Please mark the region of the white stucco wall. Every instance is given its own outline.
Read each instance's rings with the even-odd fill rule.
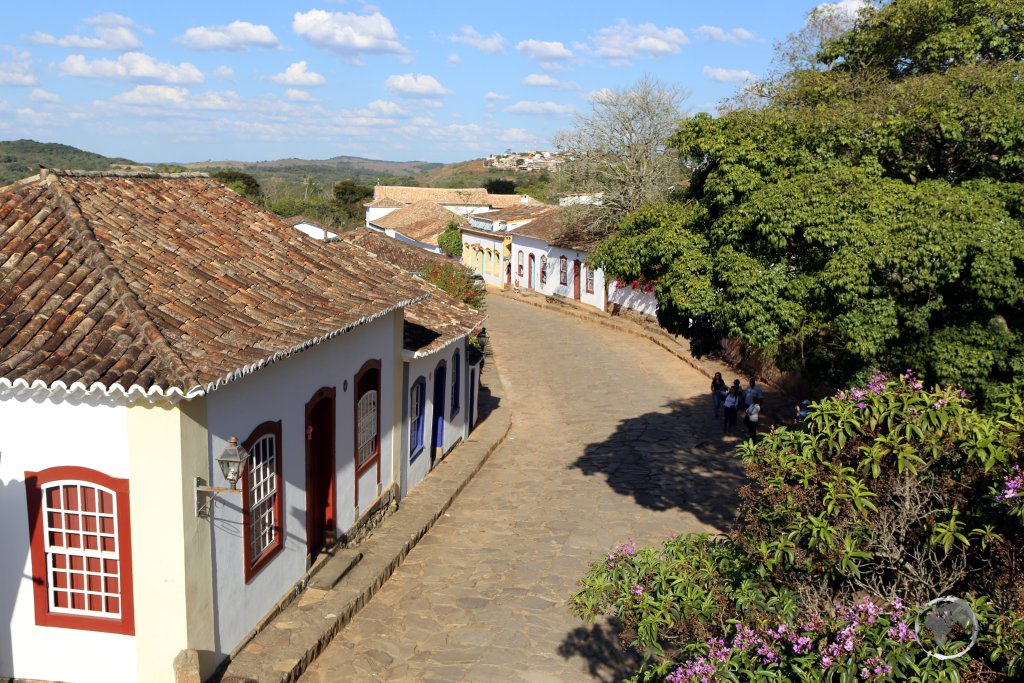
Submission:
[[[381,218],[398,209],[400,207],[366,207],[366,216],[365,223],[366,227],[369,227],[371,222]]]
[[[646,315],[657,316],[657,301],[654,292],[645,292],[640,287],[634,288],[625,282],[622,287],[617,286],[615,280],[611,280],[608,284],[608,299],[609,305],[616,304],[628,309],[634,310]]]
[[[557,263],[554,269],[549,262],[547,268],[547,281],[542,285],[541,280],[542,258],[548,254],[549,249],[547,244],[542,240],[521,235],[512,235],[512,244],[513,277],[516,278],[519,251],[523,251],[523,275],[519,277],[521,288],[534,290],[546,294],[554,293],[554,287],[557,283]],[[531,284],[530,275],[529,258],[532,253],[535,259],[534,278]],[[552,272],[556,278],[556,282],[552,283]]]
[[[401,449],[405,473],[402,484],[402,496],[406,495],[429,473],[431,465],[431,430],[435,424],[436,410],[433,400],[437,377],[435,372],[441,361],[445,361],[444,420],[442,452],[446,453],[467,435],[468,404],[469,396],[466,360],[466,338],[435,353],[419,358],[407,359],[407,378]],[[410,449],[411,419],[409,394],[414,383],[421,377],[425,380],[425,395],[423,449],[415,459],[410,462]],[[461,378],[459,387],[461,396],[459,412],[452,417],[451,410],[453,386],[453,360],[457,348],[461,356],[460,368]]]
[[[0,549],[0,621],[9,621],[9,629],[0,630],[0,675],[21,678],[83,682],[131,681],[136,679],[136,650],[134,637],[64,628],[36,626],[35,620],[29,549],[28,516],[23,473],[58,466],[85,466],[115,478],[129,478],[129,455],[126,407],[116,402],[77,402],[6,398],[0,399],[0,517]]]
[[[317,390],[324,386],[336,387],[335,420],[335,509],[338,533],[344,532],[356,522],[354,461],[354,377],[367,359],[381,360],[381,395],[379,403],[381,432],[381,486],[384,491],[393,481],[393,434],[396,376],[395,327],[401,328],[401,313],[392,313],[222,387],[207,397],[210,464],[214,485],[226,486],[213,457],[221,452],[231,435],[243,441],[261,422],[282,421],[283,525],[283,550],[248,583],[244,582],[241,495],[226,494],[215,497],[210,514],[213,527],[213,569],[216,645],[219,653],[229,653],[296,581],[300,579],[306,568],[305,406]],[[372,501],[360,498],[360,506],[364,511]]]

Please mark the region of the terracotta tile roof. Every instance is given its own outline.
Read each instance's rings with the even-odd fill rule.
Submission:
[[[525,205],[543,205],[542,203],[528,195],[510,194],[511,195],[495,194],[487,194],[488,205],[494,209],[502,209]]]
[[[551,246],[584,251],[589,251],[595,247],[598,240],[591,237],[583,227],[578,225],[571,229],[566,227],[562,219],[562,212],[555,206],[552,211],[546,212],[533,220],[511,231],[512,236],[521,235],[542,240]]]
[[[426,200],[437,204],[489,206],[487,191],[483,188],[464,188],[460,189],[444,188],[432,188],[397,186],[387,186],[377,185],[374,189],[374,202],[381,200],[388,200],[405,204],[412,204],[422,200]]]
[[[534,219],[557,211],[557,207],[553,207],[541,204],[533,205],[520,205],[508,208],[492,211],[478,213],[473,215],[474,219],[490,222],[503,221],[517,221],[529,219]]]
[[[0,390],[35,388],[180,398],[199,395],[423,297],[423,284],[354,243],[326,244],[310,240],[275,217],[202,174],[43,172],[41,176],[0,189]]]
[[[384,229],[395,230],[412,239],[426,244],[437,245],[437,239],[450,223],[454,221],[461,227],[468,225],[468,221],[463,217],[431,201],[421,200],[407,206],[393,211],[382,217],[372,221],[372,225]]]
[[[399,208],[407,205],[404,203],[389,199],[379,199],[381,200],[376,200],[363,204],[364,207],[369,208]]]
[[[418,357],[432,353],[447,346],[480,326],[487,317],[483,313],[465,304],[425,281],[418,281],[430,297],[412,304],[405,308],[404,348]],[[434,265],[451,265],[458,268],[464,268],[459,262],[444,256],[429,252],[365,228],[361,228],[345,233],[340,239],[360,246],[389,262],[412,272],[421,272]]]
[[[410,272],[419,272],[424,270],[432,264],[450,264],[458,262],[444,255],[428,251],[387,236],[369,228],[358,228],[343,234],[338,238],[357,244],[379,256],[388,262]]]

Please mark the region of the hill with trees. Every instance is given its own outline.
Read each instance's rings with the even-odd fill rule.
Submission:
[[[112,158],[86,151],[67,145],[55,143],[44,143],[25,139],[13,141],[0,141],[0,186],[38,173],[40,166],[65,169],[86,170],[108,170],[114,167],[134,166],[135,162],[122,158]]]

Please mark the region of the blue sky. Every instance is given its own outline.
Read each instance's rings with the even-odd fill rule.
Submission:
[[[172,3],[82,0],[44,3],[11,3],[0,31],[0,139],[33,138],[143,162],[183,162],[229,159],[325,158],[343,154],[390,160],[458,161],[503,151],[548,148],[555,132],[570,127],[575,112],[587,113],[593,92],[623,87],[645,76],[680,85],[690,93],[684,105],[691,111],[710,110],[749,78],[763,75],[770,65],[774,42],[799,29],[819,0],[611,1],[418,2],[229,2],[182,0]]]

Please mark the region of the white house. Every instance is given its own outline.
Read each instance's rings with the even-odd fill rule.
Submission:
[[[469,344],[468,333],[477,329],[487,318],[482,313],[438,290],[428,299],[406,306],[403,337],[403,381],[402,436],[403,452],[400,482],[403,495],[416,485],[476,425],[482,355]],[[347,232],[343,238],[408,271],[418,273],[438,264],[460,267],[457,261],[431,253],[366,229]]]
[[[435,289],[356,243],[317,243],[202,174],[45,172],[0,190],[0,501],[0,616],[10,623],[0,642],[0,677],[83,681],[173,681],[172,660],[184,648],[200,651],[203,676],[208,676],[297,581],[326,546],[349,536],[381,502],[408,489],[407,376],[419,352],[432,373],[445,360],[442,451],[467,433],[470,422],[451,412],[453,392],[465,406],[473,395],[465,369],[466,336],[480,318],[442,299]],[[244,449],[244,467],[235,485],[220,467],[233,436]],[[408,352],[407,323],[431,332],[435,340]]]
[[[463,229],[463,263],[481,276],[487,284],[535,291],[548,296],[556,295],[575,300],[603,311],[632,310],[652,317],[656,315],[656,300],[653,293],[630,284],[607,281],[602,270],[587,267],[587,255],[594,245],[587,235],[579,231],[566,231],[558,208],[546,206],[533,207],[521,206],[508,209],[477,214],[470,217],[470,226]]]

